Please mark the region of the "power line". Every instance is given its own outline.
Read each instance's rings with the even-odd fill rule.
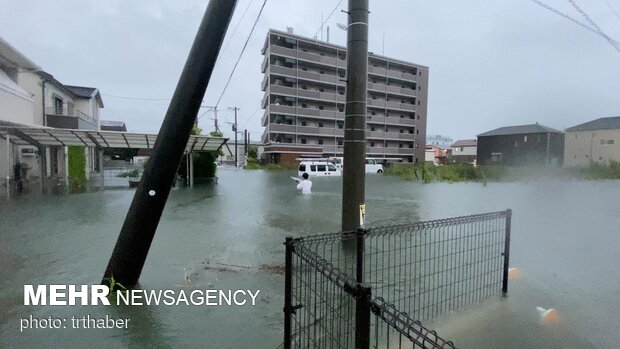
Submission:
[[[121,99],[131,100],[146,101],[169,101],[172,99],[170,98],[148,98],[132,97],[122,96],[107,94],[102,93],[103,96]]]
[[[229,45],[231,43],[232,39],[234,36],[241,23],[242,23],[245,16],[252,3],[255,0],[250,0],[242,15],[230,36],[229,39],[222,49],[221,51],[222,55],[226,50],[226,49]]]
[[[248,44],[254,30],[259,20],[265,6],[268,0],[264,0],[259,12],[249,34],[239,55],[232,70],[224,87],[215,105],[216,108],[218,106],[228,87],[236,69],[240,60],[242,57]]]
[[[322,23],[318,30],[314,33],[313,37],[316,37],[319,31],[321,31],[323,27],[331,17],[333,14],[341,4],[343,0],[340,0],[338,3],[330,13],[327,17]]]
[[[590,17],[574,0],[567,0],[567,2],[571,4],[586,20],[586,21],[590,23],[597,33],[604,38],[620,53],[620,45],[616,41],[611,38],[604,32],[602,30]]]
[[[618,19],[620,19],[620,15],[612,6],[607,0],[604,0],[604,1],[613,13]]]
[[[591,27],[580,21],[554,8],[539,0],[530,0],[534,3],[562,17],[569,20],[585,29],[605,38],[614,48],[620,52],[620,44],[615,40],[600,32],[596,29]]]

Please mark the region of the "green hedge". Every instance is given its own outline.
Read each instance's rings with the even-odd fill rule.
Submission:
[[[70,188],[72,192],[82,192],[86,190],[86,161],[85,148],[78,146],[68,146],[68,176],[69,180]]]

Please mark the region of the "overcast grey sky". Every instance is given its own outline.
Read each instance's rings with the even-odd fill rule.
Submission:
[[[428,133],[438,133],[458,139],[473,138],[476,134],[501,126],[539,122],[548,126],[561,129],[599,117],[620,115],[620,53],[603,38],[527,0],[424,1],[420,0],[384,1],[370,0],[370,51],[381,53],[383,32],[385,35],[385,55],[430,66]],[[102,119],[126,121],[129,131],[157,132],[169,102],[123,99],[114,97],[165,99],[171,96],[207,3],[196,0],[175,1],[155,0],[0,0],[0,35],[45,70],[64,83],[97,87],[102,91],[105,107],[102,111]],[[262,57],[260,51],[268,28],[284,30],[286,26],[293,26],[297,35],[312,36],[319,29],[322,14],[327,17],[339,0],[269,0],[220,107],[239,106],[239,128],[247,128],[255,141],[262,135],[260,101],[264,93],[260,90]],[[216,102],[260,8],[263,0],[240,0],[233,18],[203,104],[211,105]],[[611,38],[620,41],[620,0],[575,0]],[[334,26],[337,22],[346,23],[346,15],[337,10],[327,23],[331,28],[331,41],[345,46],[346,34]],[[565,0],[541,0],[584,23],[585,19]],[[226,136],[233,137],[230,126],[222,123],[233,121],[232,111],[221,111],[220,122]],[[207,114],[199,122],[206,133],[213,129],[212,114]],[[348,0],[344,0],[339,9],[346,9]],[[232,38],[232,32],[239,22],[239,27]]]

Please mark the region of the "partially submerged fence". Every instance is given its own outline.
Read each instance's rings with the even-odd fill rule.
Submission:
[[[455,309],[461,309],[507,290],[511,216],[511,210],[499,212],[367,229],[345,233],[327,234],[295,239],[287,237],[286,246],[285,298],[285,348],[454,348],[453,344],[440,338],[436,333],[425,328],[420,322],[435,318]]]

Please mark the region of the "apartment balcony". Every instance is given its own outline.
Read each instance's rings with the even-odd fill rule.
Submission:
[[[46,121],[46,126],[57,128],[74,129],[97,130],[99,129],[98,121],[86,114],[74,108],[67,108],[45,107]]]
[[[293,77],[297,77],[297,70],[295,69],[277,65],[270,65],[270,74],[274,74]]]
[[[388,76],[388,77],[406,81],[417,82],[417,76],[412,74],[402,72],[397,70],[387,69],[386,68],[369,66],[368,69],[369,74],[371,74],[383,77]]]
[[[324,101],[337,102],[345,103],[345,96],[335,93],[324,92],[309,90],[300,89],[278,85],[271,85],[270,92],[273,94],[279,94],[293,96],[318,100]]]
[[[385,118],[385,124],[397,125],[401,126],[415,126],[416,122],[415,119],[403,118],[392,117],[389,117]]]
[[[271,113],[283,114],[305,116],[321,118],[334,119],[344,120],[344,113],[333,110],[324,110],[305,108],[297,108],[293,106],[270,104],[269,107]]]
[[[261,90],[265,92],[268,86],[269,80],[269,74],[265,74],[263,79],[261,83]]]
[[[270,109],[266,107],[263,115],[261,119],[261,125],[264,127],[266,127],[268,123],[270,113]]]
[[[272,133],[296,133],[296,127],[295,125],[281,124],[275,124],[273,123],[269,125],[269,131]]]
[[[386,101],[386,108],[390,109],[394,109],[408,111],[414,111],[416,110],[416,106],[412,104],[396,102],[388,101]]]
[[[274,55],[278,55],[287,57],[296,58],[297,58],[297,50],[275,45],[271,45],[270,48],[270,53]]]
[[[293,58],[321,64],[332,67],[346,67],[346,60],[338,58],[334,56],[326,56],[311,52],[305,52],[301,50],[287,48],[279,46],[273,45],[271,47],[271,53],[277,55]]]
[[[261,65],[261,72],[264,73],[269,65],[270,60],[270,56],[269,55],[265,55]]]

